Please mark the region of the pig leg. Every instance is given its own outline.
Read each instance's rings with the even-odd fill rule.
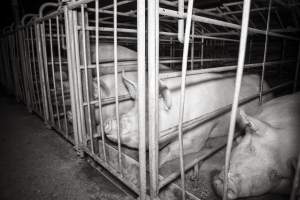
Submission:
[[[196,128],[183,136],[183,143],[184,155],[185,155],[198,152],[202,149],[205,144],[205,143],[209,137],[212,130],[215,127],[214,124],[207,124],[207,125]],[[167,162],[173,160],[177,158],[179,158],[179,141],[177,140],[164,147],[160,152],[159,163],[160,167],[161,166]]]

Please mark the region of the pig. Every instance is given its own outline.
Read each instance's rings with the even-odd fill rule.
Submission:
[[[209,73],[207,74],[199,74],[187,77],[185,106],[184,118],[184,122],[188,121],[230,104],[232,103],[235,80],[234,75],[230,74],[223,74]],[[167,129],[178,125],[180,97],[180,89],[181,77],[159,80],[159,90],[160,94],[159,103],[159,127],[160,137],[162,137],[161,132]],[[229,119],[229,112],[188,131],[183,137],[184,154],[199,152],[202,148],[209,137],[215,137],[227,134]],[[126,146],[137,149],[139,143],[137,105],[135,104],[133,108],[127,113],[120,116],[120,127],[121,143]],[[178,140],[168,142],[160,146],[159,163],[162,165],[171,160],[178,158]],[[243,79],[241,93],[241,98],[249,97],[258,93],[259,89],[259,76],[255,75],[246,75]],[[104,122],[104,130],[107,138],[114,142],[117,142],[117,123],[115,118],[110,118]],[[257,113],[258,101],[253,101],[243,106],[248,113]],[[125,81],[127,88],[131,88],[130,92],[133,99],[136,95],[136,86],[133,81],[129,82]],[[268,89],[268,85],[264,83],[264,88]]]
[[[234,199],[242,197],[246,197],[262,195],[270,192],[277,193],[285,193],[289,192],[291,188],[292,178],[300,148],[300,92],[293,94],[280,97],[272,100],[266,103],[261,106],[261,112],[253,116],[247,115],[242,109],[238,118],[239,125],[245,128],[245,135],[233,149],[231,154],[229,171],[228,176],[228,188],[227,195],[228,199]],[[218,194],[222,195],[223,190],[224,170],[222,170],[219,175],[215,176],[213,182],[213,186]]]
[[[99,43],[99,62],[101,62],[100,67],[100,85],[101,89],[102,99],[111,98],[115,98],[115,84],[113,67],[113,63],[112,63],[114,56],[113,52],[114,48],[112,43]],[[126,67],[130,69],[130,71],[126,71],[126,78],[119,72],[117,76],[118,80],[119,96],[125,95],[129,95],[128,89],[124,83],[124,79],[127,79],[127,81],[137,82],[137,62],[133,62],[131,63],[118,63],[118,69],[124,70]],[[117,48],[118,56],[118,60],[127,60],[136,61],[137,58],[137,52],[123,46],[118,45]],[[102,107],[102,117],[104,121],[109,118],[115,117],[116,113],[116,107],[114,103]],[[119,108],[120,114],[127,113],[134,105],[133,98],[125,101],[121,101],[119,104]],[[94,99],[98,99],[98,83],[97,78],[95,73],[95,77],[93,77],[93,84],[92,93]],[[96,62],[95,47],[94,43],[91,47],[91,62],[94,63]],[[96,124],[100,124],[99,109],[98,105],[94,110]],[[160,65],[160,70],[168,71],[171,69],[164,65]],[[70,111],[68,114],[68,119],[71,123],[72,119],[72,114]],[[108,61],[108,63],[104,62]]]

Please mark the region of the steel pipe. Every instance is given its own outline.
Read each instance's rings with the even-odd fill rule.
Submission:
[[[228,137],[226,151],[224,177],[223,199],[223,200],[227,200],[228,179],[229,166],[231,150],[232,146],[235,128],[237,111],[239,99],[239,95],[241,86],[245,56],[247,41],[248,29],[250,13],[251,4],[251,0],[244,0],[243,11],[242,23],[239,52],[238,61],[237,73],[236,75],[235,90],[234,94],[231,114],[230,121]]]

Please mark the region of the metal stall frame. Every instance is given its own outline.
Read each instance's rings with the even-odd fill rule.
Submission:
[[[27,83],[28,92],[27,105],[29,112],[33,112],[43,119],[45,124],[48,125],[48,109],[46,95],[44,76],[44,70],[40,67],[39,56],[42,54],[39,50],[39,46],[37,34],[36,19],[36,15],[29,14],[24,16],[22,20],[22,24],[18,27],[19,47],[22,51],[21,57],[22,63],[22,68],[24,72],[24,82]],[[30,20],[25,24],[25,20],[30,17]]]
[[[68,27],[66,14],[65,14],[63,5],[59,3],[50,3],[50,2],[42,5],[39,10],[39,17],[36,21],[36,28],[38,37],[39,61],[40,68],[42,68],[44,73],[45,89],[48,111],[47,109],[48,117],[47,126],[54,129],[68,141],[74,145],[76,150],[78,145],[77,132],[77,127],[73,129],[71,124],[69,123],[70,119],[68,119],[68,112],[75,113],[75,102],[72,94],[74,93],[69,91],[73,89],[74,84],[72,84],[71,76],[73,68],[72,67],[69,55],[69,48],[67,48],[67,35]],[[55,8],[50,13],[44,14],[45,10],[49,8]],[[77,124],[74,118],[72,118],[72,124],[76,126]],[[66,58],[63,58],[63,51],[66,52]],[[63,71],[63,66],[66,66],[67,72]],[[71,108],[67,111],[67,106]]]
[[[144,94],[145,90],[143,72],[145,63],[138,59],[139,99],[139,129],[144,143],[144,132],[147,126],[149,135],[149,174],[150,180],[149,187],[151,199],[158,199],[160,190],[167,185],[172,184],[181,175],[182,198],[198,199],[197,197],[185,190],[185,184],[184,180],[186,171],[193,168],[202,160],[214,152],[223,149],[225,145],[218,147],[208,154],[189,163],[183,163],[182,136],[187,129],[196,126],[232,109],[232,115],[230,123],[227,152],[230,152],[232,143],[237,106],[256,99],[261,99],[262,96],[281,88],[296,84],[297,80],[289,81],[265,91],[261,86],[259,94],[243,99],[238,99],[243,69],[262,69],[262,82],[264,78],[264,67],[287,63],[294,63],[296,60],[267,61],[267,55],[268,37],[282,38],[299,42],[299,38],[288,35],[269,29],[269,22],[266,30],[261,30],[256,27],[248,27],[249,16],[251,11],[250,1],[244,1],[243,22],[241,26],[236,23],[196,15],[204,12],[210,15],[217,15],[208,10],[202,11],[193,8],[193,0],[189,1],[187,12],[179,12],[169,9],[161,8],[159,3],[174,5],[173,2],[168,1],[148,0],[148,66],[152,66],[148,70],[148,106]],[[102,130],[100,130],[102,137],[95,146],[93,127],[92,106],[99,105],[99,115],[106,102],[112,103],[121,101],[121,97],[117,95],[111,100],[100,98],[96,100],[90,99],[88,82],[90,69],[96,69],[98,75],[100,65],[97,61],[95,65],[88,62],[89,41],[85,36],[89,37],[89,31],[96,31],[96,60],[98,60],[99,32],[113,32],[114,36],[109,38],[114,40],[114,58],[112,62],[114,67],[115,89],[116,95],[118,90],[117,76],[119,60],[117,60],[117,39],[118,33],[138,33],[138,58],[143,58],[145,51],[144,47],[145,37],[144,27],[140,24],[144,17],[139,9],[130,13],[119,12],[116,7],[128,1],[116,2],[106,7],[114,10],[99,9],[99,2],[95,0],[82,0],[70,2],[67,7],[69,30],[68,39],[71,49],[72,65],[76,66],[76,70],[73,75],[74,87],[74,98],[78,104],[76,108],[77,114],[78,135],[81,150],[90,156],[137,193],[139,193],[142,199],[146,198],[145,191],[146,180],[142,180],[148,172],[144,171],[145,163],[140,163],[125,154],[120,144],[120,130],[118,130],[118,144],[115,148],[106,143]],[[237,80],[233,103],[215,111],[199,117],[187,122],[183,122],[182,118],[185,89],[185,82],[186,76],[203,73],[233,71],[237,69]],[[192,40],[201,38],[201,57],[198,61],[203,65],[203,43],[212,40],[217,40],[240,43],[238,65],[223,66],[215,68],[187,70],[187,62],[195,63],[196,58],[188,59],[189,44],[191,28],[192,28]],[[158,137],[158,78],[169,78],[182,76],[180,118],[179,125],[164,131],[166,137]],[[186,28],[184,38],[184,45],[182,63],[182,72],[159,74],[159,64],[165,62],[159,59],[159,43],[166,39],[161,36],[168,36],[177,37],[182,34],[180,30],[176,33],[158,30],[161,22],[170,18],[180,21],[186,18]],[[176,172],[167,177],[163,178],[158,173],[159,144],[163,142],[178,137],[181,143],[180,172]],[[247,42],[248,31],[252,33],[265,36],[264,57],[262,63],[249,63],[244,65],[245,50]],[[221,32],[213,34],[205,34],[195,28],[195,23],[202,23],[211,26],[220,26],[228,29],[241,30],[241,36],[240,40],[234,38],[218,37],[218,35],[223,36],[227,35]],[[139,175],[140,185],[128,181],[123,170],[124,162],[131,162],[131,166],[140,167]],[[136,11],[139,19],[137,30],[127,28],[117,28],[117,16],[127,16],[136,17]],[[109,23],[113,27],[99,27],[99,13],[112,14],[113,23]],[[89,25],[86,15],[87,11],[95,11],[95,27]],[[80,63],[78,41],[83,44],[83,64]],[[140,144],[140,159],[144,160],[144,144]],[[101,97],[100,78],[97,75],[98,97]],[[145,124],[145,105],[148,109],[148,124]],[[112,155],[116,162],[109,164],[108,154]],[[116,105],[116,112],[117,124],[119,124],[119,118],[118,105]],[[239,36],[238,32],[234,31],[227,34],[231,36]],[[178,61],[171,58],[164,63],[174,63]],[[98,145],[102,153],[97,152],[94,147]],[[95,4],[95,8],[88,8],[87,4]],[[229,10],[225,13],[233,15],[235,11]],[[267,9],[270,16],[271,1]],[[228,153],[227,153],[226,164],[228,170]],[[138,0],[139,6],[145,5]],[[231,5],[225,5],[228,9]],[[129,39],[128,36],[121,39]],[[100,118],[102,125],[104,120]],[[82,86],[84,91],[81,91]]]
[[[243,22],[241,26],[236,24],[194,15],[191,16],[191,11],[189,9],[193,1],[189,1],[187,13],[181,13],[163,8],[159,8],[159,12],[161,15],[187,19],[186,31],[185,33],[186,39],[183,54],[182,73],[176,72],[169,74],[164,74],[159,77],[163,78],[167,78],[171,77],[182,76],[181,95],[181,103],[179,127],[170,128],[170,130],[167,130],[165,135],[170,133],[174,133],[166,138],[160,138],[157,143],[157,133],[154,129],[149,131],[153,146],[150,151],[153,155],[158,154],[157,150],[158,143],[165,141],[176,137],[176,132],[178,131],[180,143],[180,173],[175,173],[171,176],[167,178],[159,185],[157,174],[158,169],[157,157],[152,158],[150,153],[150,162],[155,163],[150,165],[150,170],[153,174],[150,178],[150,186],[152,190],[151,197],[156,199],[158,196],[158,184],[161,188],[173,180],[180,175],[181,175],[182,198],[185,199],[186,193],[184,179],[184,172],[188,169],[192,168],[200,159],[185,167],[183,162],[182,141],[182,121],[183,105],[185,81],[185,76],[201,73],[212,72],[230,71],[236,69],[237,69],[237,78],[234,96],[234,101],[232,105],[232,116],[231,116],[226,159],[226,171],[228,171],[229,160],[233,137],[237,106],[251,100],[259,98],[275,90],[297,83],[298,71],[298,63],[297,61],[295,80],[284,83],[265,92],[261,86],[259,94],[240,101],[238,99],[242,76],[242,72],[244,67],[245,48],[246,48],[248,30],[252,33],[261,34],[266,36],[264,52],[264,58],[262,63],[248,64],[247,68],[252,68],[263,67],[262,82],[264,78],[264,66],[276,64],[281,62],[266,62],[266,51],[268,44],[268,36],[283,38],[299,42],[299,38],[291,36],[284,35],[269,31],[269,23],[272,1],[270,1],[268,11],[268,19],[266,31],[260,30],[256,28],[248,28],[248,24],[250,11],[250,5],[251,1],[244,1]],[[237,29],[241,29],[241,37],[240,42],[238,66],[226,66],[223,68],[214,68],[202,70],[191,71],[190,73],[186,73],[187,52],[190,29],[190,17],[195,21],[205,23]],[[158,30],[154,24],[158,24],[155,20],[158,16],[153,10],[157,9],[159,3],[149,2],[149,14],[151,22],[148,22],[148,32],[152,31],[148,39],[148,45],[153,47],[147,52],[152,55],[150,59],[158,60],[157,55],[158,53],[155,48],[154,45],[158,39],[152,36],[157,34]],[[193,127],[201,122],[205,121],[219,113],[230,110],[231,105],[228,106],[199,118],[190,123],[186,123],[184,128]],[[157,127],[157,113],[154,112],[157,105],[154,98],[153,101],[149,100],[149,104],[153,102],[149,107],[149,111],[152,112],[149,116],[149,124],[155,124]],[[153,71],[149,70],[149,74],[151,73],[152,77],[149,76],[149,85],[155,85],[156,77],[154,68]],[[153,98],[156,90],[154,87],[149,89],[150,93],[149,98]],[[227,183],[224,186],[224,194],[226,194],[226,189]],[[227,195],[223,195],[223,199],[227,199]],[[227,172],[224,176],[227,177]],[[295,62],[293,59],[291,62]]]
[[[88,76],[87,65],[86,47],[83,48],[84,54],[83,53],[84,68],[80,67],[78,43],[78,28],[81,24],[77,25],[79,20],[84,25],[86,19],[84,16],[85,11],[83,5],[84,2],[78,2],[74,1],[69,3],[67,7],[65,7],[65,13],[67,13],[68,19],[67,21],[68,27],[67,43],[71,49],[69,56],[72,58],[70,60],[73,66],[76,66],[76,70],[73,70],[72,76],[74,87],[73,95],[76,102],[76,117],[75,115],[78,132],[78,151],[82,154],[87,154],[100,164],[107,170],[120,180],[128,187],[136,193],[140,192],[139,188],[125,177],[119,170],[121,165],[126,165],[129,163],[135,165],[132,167],[138,168],[138,165],[136,161],[122,152],[122,153],[106,143],[104,136],[104,130],[100,130],[103,140],[98,142],[99,150],[102,150],[102,156],[94,152],[94,150],[88,147],[85,128],[86,125],[84,119],[84,107],[90,107],[91,103],[92,102],[84,103],[82,97],[81,84],[82,81],[80,77],[83,70],[84,74],[84,78]],[[106,99],[97,98],[99,99],[93,103],[100,105],[99,111],[101,116],[101,108],[104,103],[110,103],[115,101],[115,99]],[[117,158],[118,162],[116,163],[109,163],[106,158],[109,155]],[[98,90],[97,89],[98,96],[101,96],[101,90],[99,76],[97,76],[97,80]],[[95,46],[96,56],[96,60],[98,60],[98,48],[99,44],[97,41]],[[89,125],[91,125],[91,108],[89,108],[87,117],[90,121]],[[89,69],[91,65],[99,72],[99,62],[94,65],[89,64]],[[92,131],[93,131],[90,126],[89,131],[90,138],[94,138]],[[94,31],[98,32],[101,28],[97,25]],[[99,1],[95,1],[96,10],[98,9]],[[82,41],[84,46],[87,45],[85,39]],[[87,82],[86,85],[85,91],[89,90]],[[83,35],[85,35],[85,26],[83,26]],[[94,21],[98,20],[97,14]],[[81,11],[75,11],[79,7]],[[81,13],[81,16],[77,14]],[[100,116],[100,122],[102,119]],[[94,144],[94,139],[92,139]],[[84,79],[87,81],[87,78]]]

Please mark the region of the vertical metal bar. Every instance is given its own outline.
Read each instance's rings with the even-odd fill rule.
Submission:
[[[34,88],[32,66],[32,62],[30,50],[30,42],[29,27],[26,27],[25,30],[25,37],[26,45],[25,43],[27,55],[26,56],[27,60],[26,58],[28,69],[28,77],[30,88],[31,101],[32,110],[36,110],[36,103],[35,105],[36,100],[36,96],[34,92]]]
[[[52,28],[52,22],[50,17],[49,21],[49,25],[48,23],[49,29],[50,51],[51,67],[52,73],[52,77],[54,93],[55,104],[57,120],[58,120],[58,125],[59,129],[61,129],[61,125],[60,114],[58,106],[57,90],[55,76],[54,62],[53,49],[53,45]]]
[[[181,181],[182,195],[182,199],[184,200],[186,199],[185,182],[184,161],[183,157],[184,153],[183,144],[183,128],[182,130],[183,122],[184,111],[185,97],[185,86],[186,82],[187,64],[188,58],[189,44],[191,28],[192,16],[193,6],[194,0],[189,0],[188,5],[187,15],[185,31],[184,40],[183,58],[182,61],[182,74],[181,85],[180,102],[179,115],[178,130],[180,158],[180,165]]]
[[[290,200],[296,200],[297,195],[299,187],[300,175],[300,153],[298,156],[297,166],[295,170],[295,176],[293,182],[292,191],[290,196]]]
[[[300,58],[300,41],[299,43],[298,52],[297,61],[295,74],[294,81],[293,92],[296,92],[297,91],[298,81],[299,72]]]
[[[192,39],[191,54],[191,70],[194,70],[194,44],[195,40],[194,36],[195,30],[195,23],[193,20],[192,25]]]
[[[95,0],[95,19],[96,23],[95,32],[96,43],[95,47],[96,65],[97,81],[98,89],[97,87],[98,98],[99,112],[100,124],[100,128],[102,139],[102,146],[103,154],[105,162],[107,162],[105,143],[104,129],[103,126],[102,107],[102,102],[101,98],[102,94],[100,82],[100,73],[99,60],[100,62],[99,55],[99,0]]]
[[[265,65],[267,54],[268,46],[268,42],[269,36],[268,38],[270,23],[270,18],[272,7],[271,9],[272,4],[272,0],[269,0],[268,13],[267,21],[267,25],[265,33],[265,39],[264,54],[262,66],[262,72],[261,79],[260,83],[259,102],[262,103],[262,97],[264,81],[265,71]]]
[[[230,121],[229,132],[227,140],[226,153],[225,161],[224,180],[223,196],[223,200],[227,199],[228,180],[228,176],[230,157],[233,140],[235,128],[237,111],[238,107],[239,96],[241,85],[242,80],[243,72],[245,57],[246,46],[247,42],[248,30],[250,12],[251,4],[251,0],[244,0],[243,8],[242,23],[239,51],[238,64],[236,78],[235,86],[235,90],[233,100],[231,115]]]
[[[41,97],[40,96],[41,87],[40,86],[41,82],[37,74],[38,74],[37,70],[38,70],[36,59],[36,53],[34,44],[34,40],[36,43],[36,34],[34,39],[33,30],[33,26],[32,24],[30,28],[31,40],[32,56],[33,68],[34,70],[35,82],[34,82],[36,86],[37,91],[36,91],[38,99],[38,102],[39,114],[42,115]]]
[[[204,39],[202,36],[201,41],[201,56],[200,54],[201,62],[201,68],[203,68],[203,64],[204,52]],[[203,36],[204,32],[202,29],[202,34]]]
[[[178,19],[178,41],[181,43],[183,43],[184,37],[184,19]],[[183,15],[184,11],[184,0],[178,0],[178,11],[179,15]]]
[[[83,96],[82,87],[83,89],[82,78],[82,73],[80,67],[80,59],[79,46],[80,44],[78,34],[77,25],[80,25],[81,21],[80,20],[80,13],[75,11],[73,12],[72,13],[72,20],[69,21],[73,24],[71,24],[71,27],[73,27],[74,37],[72,43],[74,47],[75,55],[76,68],[76,73],[73,74],[76,76],[77,88],[80,88],[76,91],[78,91],[79,113],[78,117],[79,125],[79,129],[82,134],[80,134],[81,138],[81,142],[82,141],[84,145],[87,145],[87,141],[86,137],[87,133],[86,126],[86,122],[85,124],[86,119],[84,115]]]
[[[25,87],[26,100],[27,108],[30,114],[32,112],[31,103],[30,86],[29,82],[30,82],[28,77],[29,77],[28,67],[26,57],[26,43],[25,30],[23,29],[21,29],[19,33],[19,43],[21,55],[21,59],[23,72],[23,79]]]
[[[73,68],[75,65],[72,58],[71,58],[73,54],[71,44],[71,34],[69,28],[70,28],[69,17],[69,12],[67,6],[66,7],[65,5],[64,10],[65,30],[66,40],[68,68],[69,79],[70,91],[71,104],[72,120],[73,131],[73,135],[75,146],[75,147],[77,150],[79,145],[78,134],[79,134],[78,129],[78,121],[76,120],[77,114],[76,110],[76,106],[75,106],[77,103],[75,95],[76,95],[75,91],[75,87],[73,74],[74,68]]]
[[[53,125],[55,124],[54,120],[53,107],[51,95],[50,86],[49,75],[48,64],[48,60],[46,47],[48,46],[46,43],[46,33],[45,26],[45,22],[44,20],[40,26],[41,30],[40,36],[41,34],[41,42],[43,61],[44,67],[43,69],[45,73],[45,80],[47,96],[48,100],[48,104],[49,108],[48,108],[50,112],[52,126]]]
[[[42,45],[41,41],[42,37],[41,28],[41,24],[37,23],[35,25],[36,34],[35,32],[36,38],[36,44],[38,61],[39,77],[42,97],[42,101],[44,114],[44,123],[46,126],[46,127],[50,128],[49,119],[49,114],[47,94],[46,87],[45,74],[43,64]]]
[[[122,165],[121,158],[122,154],[121,149],[121,142],[120,131],[119,112],[119,102],[118,97],[119,93],[118,88],[118,62],[117,43],[117,0],[114,0],[114,41],[114,70],[115,96],[116,108],[115,112],[116,114],[117,128],[118,152],[118,156],[119,168],[121,175],[123,174],[122,171]]]
[[[89,91],[88,76],[87,60],[86,49],[86,32],[85,34],[86,29],[84,8],[84,4],[82,4],[81,7],[81,17],[82,33],[83,39],[82,37],[83,47],[83,55],[84,71],[85,83],[86,97],[88,112],[88,128],[90,136],[91,146],[91,150],[94,155],[94,146],[93,135],[93,131],[91,125],[92,124],[91,120],[91,116],[90,99]]]
[[[157,7],[159,7],[159,0],[148,0],[148,111],[149,125],[148,130],[149,128],[149,159],[150,181],[150,195],[151,199],[155,199],[158,194],[158,155],[159,157],[158,150],[158,131],[157,127],[159,127],[158,120],[158,114],[157,103],[158,95],[157,97],[158,83],[158,68],[156,60],[160,59],[159,58],[159,51],[157,51],[159,43],[158,44],[159,39],[157,34],[159,31],[157,27],[156,23],[158,23],[157,19],[159,15]]]
[[[78,146],[77,150],[81,151],[80,150],[79,145],[80,145],[84,142],[82,137],[84,132],[82,120],[82,108],[81,89],[81,85],[80,85],[78,80],[80,76],[79,63],[79,59],[78,55],[77,46],[78,42],[75,43],[76,39],[78,38],[77,35],[77,31],[76,27],[77,23],[77,18],[76,11],[71,10],[73,11],[70,11],[68,16],[69,22],[69,41],[71,48],[69,49],[71,52],[71,63],[73,63],[71,67],[73,69],[69,70],[69,74],[73,77],[75,103],[72,103],[73,106],[75,106],[75,113],[72,112],[73,118],[74,116],[73,123],[76,122],[78,131]]]
[[[146,35],[145,28],[145,0],[138,0],[137,3],[137,50],[138,56],[137,54],[138,70],[138,111],[139,143],[139,166],[140,174],[139,172],[140,178],[140,200],[146,200],[146,118],[145,120],[146,114],[146,102],[145,93],[146,89],[145,84],[145,45],[145,33]]]
[[[62,68],[61,61],[62,63],[61,56],[61,52],[60,35],[59,17],[57,14],[56,19],[56,25],[57,43],[58,55],[59,69],[60,75],[61,93],[63,106],[64,118],[65,130],[66,137],[68,137],[68,125],[66,111],[65,98],[64,89],[62,73]]]

